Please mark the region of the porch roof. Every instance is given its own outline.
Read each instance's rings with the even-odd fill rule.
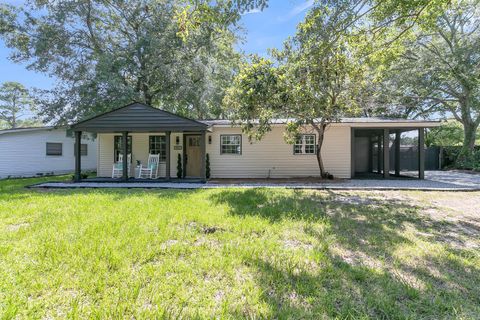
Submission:
[[[70,127],[74,131],[102,132],[106,133],[121,132],[159,132],[170,131],[191,132],[204,131],[208,129],[208,124],[203,123],[190,119],[162,110],[140,103],[132,103],[122,107],[96,116],[92,118],[74,124]]]

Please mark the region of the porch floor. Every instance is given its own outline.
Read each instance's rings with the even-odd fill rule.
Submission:
[[[120,178],[97,177],[82,179],[80,183],[138,183],[202,183],[202,180],[199,178],[172,178],[168,179],[164,178],[153,179],[137,178],[130,177],[127,182]]]

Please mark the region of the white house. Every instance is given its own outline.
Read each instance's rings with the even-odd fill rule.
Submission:
[[[0,178],[15,177],[25,177],[68,173],[73,172],[75,160],[74,149],[74,139],[72,134],[67,134],[67,128],[43,127],[35,127],[33,128],[20,128],[0,130]],[[81,142],[81,154],[83,170],[96,170],[97,152],[97,145],[95,136],[90,134],[83,134]]]
[[[83,132],[93,132],[97,134],[98,146],[97,175],[104,178],[112,177],[112,168],[119,168],[125,181],[129,177],[137,177],[135,169],[140,164],[146,165],[151,155],[159,155],[158,173],[156,177],[167,179],[179,177],[205,180],[207,153],[209,160],[210,178],[266,178],[319,177],[319,171],[316,156],[316,142],[318,138],[313,130],[306,130],[293,145],[285,142],[284,135],[287,120],[277,120],[272,129],[262,140],[250,142],[239,126],[235,126],[227,120],[196,121],[139,103],[133,103],[123,107],[75,124],[71,127],[79,140]],[[419,178],[423,179],[424,165],[424,128],[439,126],[439,122],[418,120],[363,118],[348,118],[329,125],[326,130],[322,151],[325,170],[339,178],[352,178],[365,174],[375,174],[387,178],[391,175],[400,176],[400,134],[411,130],[418,135],[418,164]],[[84,159],[76,159],[78,181],[81,168],[85,168]],[[181,162],[182,172],[177,174],[177,161]],[[129,157],[120,157],[127,153]]]

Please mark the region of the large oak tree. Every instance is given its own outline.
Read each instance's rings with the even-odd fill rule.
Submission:
[[[225,88],[233,76],[240,57],[233,47],[238,39],[236,27],[241,12],[266,5],[263,0],[216,1],[212,3],[207,1],[167,0],[127,0],[121,1],[99,0],[75,0],[53,1],[29,1],[24,7],[0,6],[0,33],[9,48],[15,49],[10,57],[16,62],[25,63],[29,69],[48,74],[58,80],[54,89],[39,92],[39,109],[44,120],[62,122],[80,119],[117,107],[134,100],[199,118],[219,116],[221,111],[219,105]]]
[[[446,12],[440,15],[425,29],[417,28],[410,38],[405,40],[403,44],[405,49],[394,63],[385,72],[385,79],[383,83],[384,101],[387,112],[410,117],[428,117],[434,114],[442,114],[451,115],[462,124],[464,133],[462,159],[473,151],[480,120],[480,2],[476,0],[454,1]]]

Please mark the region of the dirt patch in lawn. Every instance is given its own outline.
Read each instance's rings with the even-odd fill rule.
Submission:
[[[15,224],[7,225],[6,227],[6,231],[13,232],[19,231],[21,228],[25,228],[31,225],[29,224],[31,223],[17,223],[19,224]]]

